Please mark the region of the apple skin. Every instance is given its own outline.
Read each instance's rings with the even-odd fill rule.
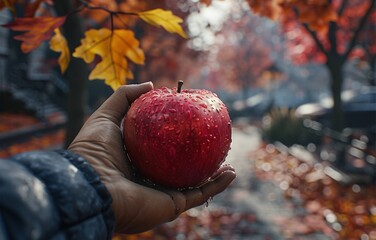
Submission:
[[[125,147],[131,162],[137,172],[146,180],[160,186],[168,188],[183,189],[197,187],[211,177],[224,161],[230,148],[231,140],[231,121],[226,107],[217,95],[207,90],[199,89],[185,89],[179,92],[174,88],[160,88],[148,92],[139,97],[131,106],[125,117],[123,124],[123,131]]]

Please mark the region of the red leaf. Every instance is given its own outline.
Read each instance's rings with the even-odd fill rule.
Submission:
[[[15,36],[14,38],[23,42],[21,48],[24,53],[27,53],[38,47],[44,41],[51,38],[52,34],[54,30],[62,25],[65,21],[66,17],[57,17],[59,18],[51,17],[36,17],[34,18],[17,18],[12,22],[2,26],[10,29],[14,31],[21,31],[26,33]]]

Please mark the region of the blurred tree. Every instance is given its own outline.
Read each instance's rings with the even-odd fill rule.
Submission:
[[[216,64],[218,64],[218,67],[213,69],[222,78],[211,78],[215,81],[212,84],[220,86],[228,90],[242,91],[244,100],[247,96],[247,90],[251,87],[266,85],[268,80],[263,79],[268,68],[273,64],[273,60],[271,58],[271,53],[278,44],[272,45],[267,42],[260,31],[266,31],[265,29],[261,30],[263,25],[262,20],[254,16],[246,15],[236,22],[230,21],[226,22],[220,36],[222,36],[223,41],[222,41],[216,45],[217,51],[215,51]],[[222,80],[225,80],[220,84],[217,82]]]
[[[364,30],[362,32],[360,38],[360,44],[362,47],[364,51],[364,58],[362,62],[361,63],[365,62],[367,66],[366,66],[368,69],[366,78],[367,77],[369,80],[369,85],[372,86],[376,86],[376,40],[375,42],[376,36],[376,11],[374,10],[369,18]]]
[[[311,1],[299,0],[247,0],[251,8],[256,12],[267,17],[280,20],[283,24],[287,38],[290,42],[290,52],[298,63],[305,63],[308,61],[316,61],[325,63],[331,77],[330,87],[334,103],[332,114],[331,128],[338,130],[342,130],[344,126],[344,119],[342,108],[341,92],[344,79],[343,72],[343,68],[346,63],[352,56],[361,55],[369,55],[365,60],[369,61],[371,68],[374,68],[374,41],[371,40],[374,33],[375,15],[375,0],[315,0]],[[353,51],[358,46],[364,48],[364,51]]]
[[[277,24],[264,18],[255,15],[249,12],[249,7],[240,0],[235,1],[214,1],[207,7],[203,7],[198,11],[191,14],[187,19],[188,29],[190,29],[191,39],[190,43],[192,48],[207,52],[206,56],[200,56],[197,61],[195,67],[192,67],[191,76],[204,83],[196,85],[207,87],[217,92],[224,91],[230,93],[241,92],[244,100],[248,95],[248,90],[254,87],[267,86],[272,81],[277,79],[273,77],[272,71],[268,71],[273,64],[276,57],[283,49],[283,39],[277,35]]]

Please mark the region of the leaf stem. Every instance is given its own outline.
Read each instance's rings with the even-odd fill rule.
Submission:
[[[138,16],[138,14],[133,12],[116,11],[113,11],[108,9],[104,7],[96,6],[91,6],[89,2],[85,0],[80,0],[81,3],[87,8],[93,10],[100,10],[108,12],[110,14],[115,15],[120,14],[125,15],[129,15]]]
[[[114,29],[114,14],[112,13],[110,13],[111,26],[111,30],[113,33]]]
[[[70,17],[69,16],[79,12],[83,10],[85,7],[85,5],[82,5],[80,6],[76,9],[70,12],[66,15],[66,17]]]

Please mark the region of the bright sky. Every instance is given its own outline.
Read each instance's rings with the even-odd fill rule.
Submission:
[[[191,42],[191,48],[198,50],[206,50],[210,45],[214,44],[215,36],[216,31],[220,31],[224,23],[228,18],[231,12],[232,7],[235,1],[228,0],[224,0],[220,1],[214,0],[210,6],[203,6],[199,12],[195,12],[191,13],[187,20],[188,27],[190,36],[194,39]]]

